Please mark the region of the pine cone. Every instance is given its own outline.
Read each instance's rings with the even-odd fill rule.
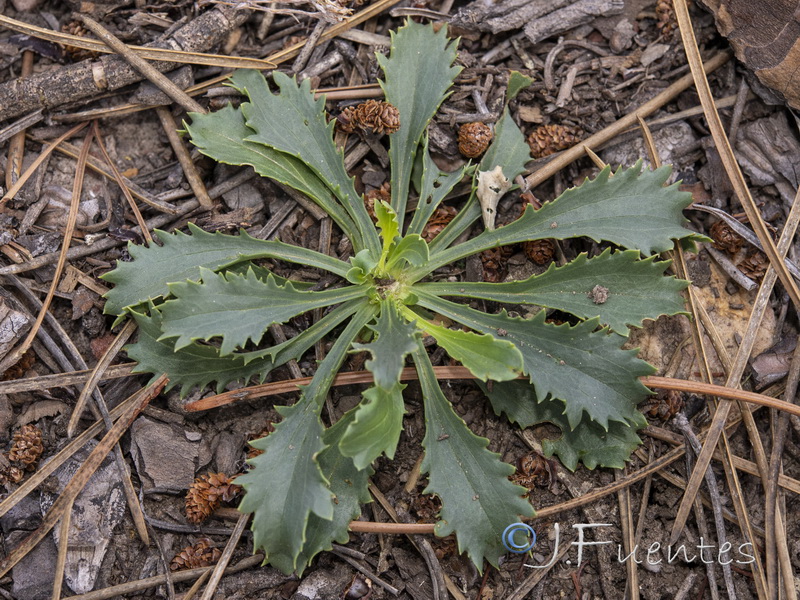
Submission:
[[[678,27],[677,19],[674,9],[672,0],[657,0],[655,10],[658,20],[658,27],[662,35],[666,40],[672,37],[673,33]]]
[[[13,437],[13,443],[8,455],[9,461],[19,463],[29,470],[34,470],[36,463],[43,452],[42,435],[42,431],[34,425],[27,424],[23,426]]]
[[[463,124],[459,131],[458,137],[459,151],[465,156],[469,158],[474,158],[480,156],[487,148],[493,137],[493,133],[490,127],[483,123],[477,122]]]
[[[398,109],[390,103],[383,101],[369,100],[358,105],[345,108],[337,118],[337,122],[339,130],[346,133],[351,133],[358,129],[371,131],[377,134],[393,133],[400,128],[400,118]]]
[[[724,250],[732,254],[736,254],[742,247],[744,240],[724,221],[717,221],[711,228],[709,233],[714,241],[713,246],[720,250]]]
[[[539,265],[543,265],[551,261],[554,255],[556,247],[555,242],[551,239],[539,239],[541,240],[536,240],[524,242],[523,249],[527,257],[535,263]]]
[[[177,571],[211,566],[217,563],[221,555],[221,551],[217,547],[212,547],[213,543],[209,538],[202,538],[192,546],[188,546],[173,558],[170,564],[170,571]]]
[[[99,53],[69,45],[64,45],[64,51],[71,60],[78,62],[90,58],[97,58]],[[89,33],[79,21],[70,21],[61,26],[61,32],[80,37],[88,37]]]
[[[527,142],[530,147],[533,158],[541,158],[566,149],[574,145],[579,141],[580,133],[577,129],[572,127],[563,125],[552,124],[538,127],[527,137]]]
[[[434,212],[428,222],[424,227],[421,236],[425,241],[429,243],[451,222],[458,212],[456,208],[449,206],[439,206]]]
[[[742,262],[737,265],[738,269],[748,277],[757,281],[761,280],[766,272],[769,262],[765,254],[756,248],[751,248]]]
[[[202,523],[219,507],[222,501],[229,502],[241,491],[240,487],[231,482],[234,480],[223,473],[209,473],[196,478],[186,494],[186,508],[187,520],[191,523]]]
[[[508,271],[507,260],[513,252],[512,248],[507,246],[496,247],[482,252],[480,256],[484,269],[484,281],[494,283],[501,282],[505,277]]]
[[[14,484],[19,483],[24,477],[24,471],[18,467],[10,464],[8,467],[0,471],[0,484],[7,487],[9,483]]]

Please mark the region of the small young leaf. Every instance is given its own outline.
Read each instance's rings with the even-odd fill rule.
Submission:
[[[654,319],[663,314],[675,314],[684,312],[684,304],[679,292],[687,287],[688,282],[663,275],[670,261],[656,261],[654,257],[640,261],[637,249],[613,253],[608,249],[590,260],[585,253],[562,267],[551,266],[545,273],[523,280],[504,283],[490,283],[470,282],[420,284],[418,289],[440,296],[467,297],[512,304],[531,304],[553,308],[571,313],[582,318],[599,317],[600,321],[621,335],[627,335],[629,325],[640,327],[644,319]]]
[[[279,287],[271,277],[265,283],[257,278],[251,269],[244,277],[234,274],[217,274],[207,269],[200,268],[202,283],[190,282],[169,284],[170,291],[176,299],[167,301],[162,307],[163,321],[163,339],[176,337],[175,349],[179,350],[195,340],[208,340],[216,336],[222,336],[221,355],[231,354],[237,347],[244,347],[250,339],[257,344],[270,324],[285,322],[295,316],[311,310],[363,297],[365,290],[356,286],[316,292],[297,291],[290,283]]]
[[[436,339],[437,343],[446,350],[451,357],[460,362],[477,378],[483,381],[490,379],[496,381],[504,381],[514,379],[519,376],[522,369],[522,356],[519,350],[511,342],[497,339],[492,335],[487,334],[481,335],[475,333],[448,329],[418,318],[416,322],[418,327]],[[417,316],[412,310],[406,308],[408,317],[412,319]]]
[[[623,350],[619,347],[623,339],[604,330],[595,331],[598,325],[596,318],[574,326],[566,324],[559,326],[545,323],[544,310],[529,319],[513,318],[504,313],[491,315],[419,291],[418,296],[420,305],[478,331],[512,342],[522,352],[524,373],[530,376],[539,398],[546,398],[549,394],[566,405],[565,413],[571,428],[577,428],[585,413],[604,428],[608,428],[609,421],[636,423],[641,418],[635,406],[649,395],[649,390],[639,382],[638,377],[652,374],[655,370],[652,366],[636,357],[636,350]]]
[[[436,494],[442,501],[441,519],[435,526],[436,535],[443,536],[456,532],[460,552],[466,552],[480,570],[485,559],[497,567],[500,556],[505,553],[501,540],[502,533],[508,525],[519,520],[519,516],[533,516],[533,509],[521,496],[525,489],[511,483],[507,478],[514,470],[511,466],[501,461],[498,454],[486,450],[489,441],[472,433],[461,418],[456,414],[439,387],[429,359],[422,344],[413,356],[419,377],[425,406],[426,432],[423,442],[425,456],[421,469],[429,474],[429,486],[423,491]]]
[[[402,370],[405,364],[405,357],[416,349],[416,339],[419,335],[419,331],[415,325],[404,320],[401,316],[393,302],[385,301],[381,303],[381,313],[375,324],[368,326],[377,336],[370,344],[353,343],[353,348],[357,351],[368,351],[373,357],[365,362],[365,367],[373,374],[375,385],[388,390],[399,383]]]
[[[479,383],[498,415],[502,412],[506,413],[509,419],[524,428],[543,422],[549,422],[562,429],[562,437],[554,440],[543,439],[543,448],[547,457],[556,453],[566,467],[574,471],[581,460],[589,470],[599,466],[611,468],[623,468],[632,451],[642,443],[635,429],[646,427],[647,423],[641,413],[637,413],[637,421],[632,425],[615,421],[609,422],[608,432],[585,416],[573,431],[563,413],[564,404],[558,400],[538,398],[532,385],[523,381],[511,381],[493,384],[492,388]]]
[[[357,469],[365,469],[383,453],[392,460],[402,429],[402,419],[405,412],[402,391],[407,386],[397,383],[388,388],[375,386],[368,389],[362,393],[364,399],[355,411],[355,419],[348,428],[340,442],[340,451],[343,456],[351,457]]]
[[[429,252],[427,243],[418,234],[408,234],[401,239],[391,253],[386,266],[387,271],[391,272],[397,265],[404,261],[413,266],[420,266],[425,264],[429,259]]]
[[[402,428],[402,418],[405,411],[402,395],[405,385],[400,384],[400,377],[407,355],[415,350],[419,333],[416,327],[402,318],[393,302],[385,301],[381,303],[381,313],[375,324],[370,326],[377,336],[370,344],[353,344],[354,350],[371,352],[372,357],[364,365],[373,374],[375,386],[363,392],[364,400],[355,411],[355,418],[341,439],[341,453],[352,458],[359,469],[365,468],[383,452],[392,459]]]
[[[190,223],[188,227],[192,235],[177,232],[173,234],[155,230],[163,246],[153,244],[149,247],[129,244],[127,249],[134,260],[130,262],[118,262],[115,270],[103,275],[103,279],[116,285],[106,296],[104,312],[108,314],[122,315],[127,307],[141,304],[168,294],[168,283],[172,282],[199,279],[201,267],[214,270],[253,258],[277,258],[324,269],[341,276],[345,275],[350,267],[347,263],[313,251],[279,242],[255,239],[243,232],[237,237],[219,233],[211,234]]]
[[[378,61],[385,74],[385,81],[381,83],[387,101],[396,107],[400,114],[400,129],[390,136],[391,187],[392,203],[402,227],[409,190],[411,173],[421,138],[429,122],[443,100],[461,68],[450,66],[456,58],[456,44],[449,41],[444,30],[435,34],[431,28],[409,21],[392,35],[392,49],[389,57],[378,55]]]

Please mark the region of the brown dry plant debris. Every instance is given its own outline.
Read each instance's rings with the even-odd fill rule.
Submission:
[[[459,130],[458,139],[459,152],[469,158],[475,158],[481,155],[487,148],[493,137],[493,132],[489,126],[480,122],[465,123]]]
[[[742,247],[744,240],[724,221],[718,221],[710,229],[710,236],[714,241],[714,247],[720,250],[726,251],[732,254],[736,254]]]
[[[390,185],[388,182],[384,182],[381,188],[370,190],[364,194],[364,198],[365,206],[370,217],[374,223],[377,223],[377,217],[374,208],[376,202],[386,201],[389,202],[391,198]]]
[[[655,11],[658,18],[658,27],[662,35],[666,39],[670,39],[678,26],[677,20],[672,0],[658,0],[656,4]]]
[[[170,571],[178,571],[211,566],[217,563],[221,555],[221,551],[213,545],[212,540],[203,537],[192,546],[188,546],[182,550],[174,557],[170,563]]]
[[[436,236],[451,222],[458,212],[455,207],[447,206],[439,206],[424,227],[421,236],[427,243],[431,243]]]
[[[345,108],[337,118],[337,124],[340,131],[347,133],[352,133],[358,129],[378,134],[393,133],[400,128],[400,117],[398,109],[390,103],[383,101],[369,100],[357,105]]]
[[[223,502],[229,502],[240,492],[241,488],[233,483],[233,479],[222,473],[208,473],[195,479],[188,491],[186,497],[186,510],[187,520],[191,523],[203,523]]]

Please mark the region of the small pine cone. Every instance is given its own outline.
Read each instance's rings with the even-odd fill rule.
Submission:
[[[217,548],[212,546],[213,542],[207,538],[201,538],[195,545],[186,547],[171,560],[170,567],[170,571],[178,571],[211,566],[217,563],[221,555],[221,551]]]
[[[69,45],[64,45],[64,51],[71,60],[78,62],[90,58],[97,58],[99,53]],[[80,37],[88,37],[89,32],[83,26],[79,21],[70,21],[61,26],[61,32]]]
[[[713,246],[720,250],[724,250],[732,254],[736,254],[742,247],[744,240],[724,221],[717,221],[711,228],[709,233],[714,241]]]
[[[374,223],[377,223],[377,218],[374,209],[375,202],[387,201],[388,203],[391,199],[390,185],[388,182],[384,182],[381,187],[381,188],[368,191],[364,196],[365,206],[370,217]]]
[[[655,10],[658,20],[658,27],[662,35],[666,40],[672,37],[673,33],[678,27],[677,20],[672,0],[657,0]]]
[[[566,149],[574,145],[579,141],[580,133],[577,129],[572,127],[563,125],[552,124],[538,127],[528,136],[527,141],[530,148],[533,158],[541,158]]]
[[[34,425],[27,424],[23,426],[13,437],[13,443],[8,455],[9,461],[18,463],[30,470],[35,469],[35,465],[44,450],[42,440],[42,431]]]
[[[240,492],[241,488],[233,483],[233,479],[228,477],[223,473],[209,473],[196,478],[186,494],[186,510],[187,520],[192,523],[202,523],[219,507],[222,501],[228,502]]]
[[[759,250],[751,248],[742,262],[737,265],[738,269],[748,277],[759,282],[766,272],[769,262],[765,254]]]
[[[385,101],[379,102],[374,100],[370,100],[365,103],[369,107],[364,111],[367,111],[368,117],[365,124],[377,134],[390,134],[396,132],[400,126],[400,117],[399,110],[393,105]]]
[[[439,206],[424,227],[421,236],[425,241],[429,243],[451,222],[458,212],[456,208],[449,206]]]
[[[458,138],[459,150],[461,154],[469,158],[475,158],[481,155],[487,148],[493,137],[493,133],[490,127],[483,123],[477,122],[463,124],[459,131]]]
[[[13,465],[10,465],[0,472],[0,485],[7,486],[10,484],[15,484],[20,482],[24,477],[24,471],[18,467]]]
[[[541,240],[536,240],[524,242],[523,249],[527,257],[535,263],[539,265],[543,265],[550,262],[554,255],[556,247],[555,242],[551,239],[539,239]]]
[[[482,252],[480,256],[484,269],[484,281],[494,283],[501,282],[505,277],[508,271],[507,260],[511,255],[513,251],[511,247],[505,246],[491,249]]]
[[[357,129],[372,131],[377,134],[393,133],[400,128],[400,118],[398,109],[390,103],[383,101],[369,100],[358,105],[345,108],[337,118],[337,122],[339,130],[346,133],[351,133]]]

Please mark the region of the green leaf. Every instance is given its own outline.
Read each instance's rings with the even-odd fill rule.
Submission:
[[[543,448],[547,456],[557,454],[564,465],[574,471],[581,460],[589,470],[599,466],[611,468],[623,468],[634,449],[642,443],[635,430],[647,426],[644,416],[637,412],[637,421],[632,425],[615,421],[609,422],[608,432],[585,416],[573,430],[563,413],[564,406],[562,402],[552,399],[539,400],[532,385],[522,381],[494,383],[491,388],[479,383],[489,399],[496,414],[505,413],[512,422],[517,422],[523,428],[545,422],[551,423],[562,429],[562,437],[554,440],[543,439]]]
[[[219,394],[229,382],[236,380],[246,381],[257,374],[261,379],[272,367],[272,362],[268,357],[246,363],[243,357],[235,356],[221,357],[216,347],[192,343],[179,352],[174,352],[174,343],[157,341],[161,334],[161,314],[157,308],[150,305],[150,316],[134,311],[130,311],[138,326],[139,334],[137,343],[125,347],[130,358],[138,362],[132,372],[158,374],[165,373],[169,377],[168,390],[177,385],[181,386],[181,397],[185,396],[193,386],[204,387],[212,382],[217,382],[215,391]]]
[[[514,70],[512,70],[509,75],[509,79],[506,94],[506,102],[510,102],[512,100],[523,90],[529,87],[533,83],[534,79]]]
[[[525,141],[525,137],[506,109],[495,127],[495,136],[475,172],[473,183],[473,191],[468,201],[459,213],[431,243],[431,253],[440,252],[446,248],[471,226],[474,221],[480,217],[481,211],[475,192],[477,185],[477,177],[480,172],[490,172],[500,165],[504,175],[508,180],[512,181],[519,175],[525,172],[525,165],[531,160],[529,147]],[[430,268],[430,265],[426,265],[425,275],[438,267]]]
[[[545,323],[544,310],[529,319],[513,318],[504,313],[491,315],[418,291],[420,305],[478,331],[512,342],[522,353],[524,374],[529,375],[539,397],[545,398],[550,395],[566,404],[565,413],[572,428],[576,428],[584,413],[606,430],[610,421],[637,423],[640,418],[635,406],[651,393],[638,379],[642,376],[651,375],[655,370],[652,366],[636,357],[636,350],[623,350],[619,347],[623,339],[604,330],[594,331],[598,326],[597,318],[574,326],[566,324],[559,326]]]
[[[492,335],[486,334],[482,335],[458,330],[453,330],[425,321],[410,309],[405,309],[406,316],[410,319],[415,319],[418,327],[436,339],[437,343],[446,350],[451,357],[460,362],[477,378],[483,381],[490,379],[496,381],[504,381],[517,378],[522,370],[522,356],[520,352],[511,342],[497,339]]]
[[[629,248],[635,248],[648,255],[672,249],[674,239],[690,238],[705,239],[680,225],[686,221],[681,211],[691,203],[691,194],[678,191],[678,183],[662,187],[672,170],[668,165],[653,171],[642,171],[640,162],[628,170],[620,169],[612,178],[610,168],[606,167],[594,180],[586,180],[580,187],[567,190],[560,197],[536,211],[530,206],[521,217],[510,224],[492,231],[488,231],[464,243],[433,255],[426,272],[487,249],[526,241],[546,238],[563,239],[586,236],[598,241],[604,240]]]
[[[355,419],[348,428],[340,443],[340,450],[343,456],[351,457],[357,469],[365,469],[384,452],[389,459],[393,458],[403,428],[402,422],[405,411],[402,392],[406,386],[398,383],[390,387],[372,387],[363,392],[363,399],[355,412]]]
[[[300,86],[286,75],[278,71],[272,71],[273,79],[280,89],[280,94],[271,94],[262,74],[254,70],[235,71],[231,79],[232,85],[248,94],[250,102],[242,104],[241,109],[246,119],[247,126],[256,132],[247,141],[260,143],[297,157],[312,169],[322,181],[326,183],[355,223],[363,239],[364,246],[377,256],[381,250],[377,234],[360,195],[355,190],[353,180],[346,172],[342,152],[336,149],[332,135],[334,124],[327,122],[324,108],[325,98],[315,100],[310,88],[310,80],[306,79]],[[356,251],[362,250],[357,238],[352,242]]]
[[[214,270],[253,258],[276,258],[324,269],[341,276],[348,272],[350,265],[337,259],[309,250],[274,241],[259,240],[242,232],[238,237],[218,233],[210,234],[190,223],[188,227],[192,235],[179,232],[171,234],[159,230],[155,232],[163,245],[146,247],[129,243],[128,248],[133,262],[117,262],[117,268],[101,277],[116,286],[106,294],[105,314],[122,315],[127,307],[141,304],[168,294],[167,284],[171,282],[199,279],[201,267]]]
[[[405,411],[402,395],[405,385],[400,384],[400,376],[405,363],[405,357],[414,350],[419,333],[416,327],[402,318],[393,302],[385,301],[381,303],[381,313],[375,324],[370,326],[377,337],[369,344],[353,344],[354,350],[371,352],[372,358],[366,361],[365,366],[374,376],[375,386],[363,392],[364,400],[355,411],[355,418],[342,438],[341,451],[346,456],[352,457],[357,468],[364,469],[382,453],[393,458],[402,428],[402,418]]]
[[[475,167],[469,163],[451,173],[441,172],[430,155],[428,148],[429,140],[425,134],[421,156],[421,177],[419,198],[417,206],[414,211],[412,221],[407,230],[406,234],[421,234],[425,226],[440,204],[450,193],[457,184],[468,174],[473,172]]]
[[[670,261],[656,261],[654,257],[640,261],[637,249],[613,253],[608,249],[598,256],[590,259],[584,253],[562,267],[551,266],[545,273],[523,280],[504,283],[449,282],[420,284],[418,289],[440,296],[466,297],[512,304],[531,304],[559,309],[583,318],[599,317],[600,321],[621,335],[627,335],[628,325],[640,327],[644,319],[654,319],[663,314],[675,314],[684,312],[684,304],[679,292],[687,287],[688,282],[663,275]]]
[[[163,316],[163,338],[177,338],[174,349],[179,350],[196,340],[208,340],[216,336],[222,336],[221,355],[229,354],[239,347],[244,347],[250,339],[257,344],[270,324],[285,322],[295,316],[311,310],[354,299],[364,296],[364,288],[349,287],[316,292],[298,291],[289,283],[281,287],[270,277],[263,283],[251,269],[245,276],[234,274],[217,274],[205,268],[200,268],[202,283],[190,281],[169,284],[170,293],[177,299],[167,301],[161,308]]]
[[[184,127],[191,137],[192,141],[202,153],[219,162],[234,165],[251,165],[259,175],[274,179],[291,187],[308,196],[329,215],[351,239],[361,239],[353,221],[343,208],[333,198],[328,186],[305,164],[297,158],[268,146],[246,140],[255,132],[245,124],[244,116],[240,110],[228,105],[219,111],[207,114],[188,113],[192,120],[192,125],[184,123]]]
[[[403,261],[413,266],[420,266],[426,264],[429,259],[429,255],[428,244],[418,234],[408,234],[400,240],[390,254],[389,262],[387,262],[386,269],[391,272],[399,264]]]
[[[378,61],[384,72],[385,81],[381,83],[387,101],[399,109],[401,128],[390,136],[391,188],[392,204],[402,227],[410,184],[411,173],[422,135],[443,100],[461,68],[451,66],[456,57],[456,43],[449,42],[445,29],[436,34],[430,27],[409,21],[392,35],[392,47],[390,56],[377,55]]]
[[[311,515],[330,521],[336,517],[332,492],[318,462],[318,456],[325,448],[322,425],[319,416],[326,395],[353,339],[374,315],[376,309],[370,305],[361,309],[352,319],[320,365],[310,384],[304,388],[300,399],[294,406],[277,408],[283,419],[269,436],[250,443],[264,453],[248,461],[255,468],[236,479],[244,487],[246,494],[238,510],[245,513],[253,513],[254,550],[264,549],[267,562],[288,574],[304,565],[308,555],[300,561],[307,537],[307,529]]]
[[[351,316],[367,305],[368,300],[364,297],[346,302],[332,310],[299,334],[277,345],[264,349],[233,354],[233,356],[241,357],[247,365],[252,360],[259,360],[263,358],[271,359],[273,369],[293,359],[297,360],[319,340]]]
[[[368,351],[373,357],[365,362],[365,366],[373,375],[376,386],[389,389],[399,383],[402,370],[405,364],[405,357],[416,349],[416,338],[420,335],[415,325],[403,319],[394,303],[390,301],[382,301],[381,306],[381,313],[375,324],[368,327],[375,333],[376,337],[370,344],[353,343],[353,348],[357,351]]]
[[[251,442],[252,447],[265,452],[248,461],[254,469],[237,478],[237,484],[242,485],[246,493],[239,507],[240,512],[253,513],[254,549],[265,548],[266,559],[273,566],[288,574],[298,568],[298,557],[304,545],[309,515],[313,514],[325,520],[333,519],[333,501],[332,494],[316,460],[316,456],[325,448],[322,438],[323,427],[318,414],[318,398],[306,394],[292,407],[276,407],[283,419],[269,436]]]
[[[369,468],[357,469],[352,459],[342,455],[338,447],[345,431],[353,421],[355,411],[349,411],[338,422],[325,432],[323,439],[326,447],[317,458],[321,471],[329,483],[334,499],[333,518],[329,520],[320,518],[314,514],[310,515],[306,534],[307,538],[297,559],[297,571],[299,577],[315,555],[322,551],[331,550],[333,541],[343,544],[349,542],[349,523],[361,515],[361,504],[371,502],[371,497],[368,491],[369,478],[373,471]]]
[[[533,516],[533,508],[520,496],[526,490],[511,483],[507,478],[514,471],[513,467],[501,461],[499,455],[486,449],[489,441],[472,433],[461,418],[455,413],[439,387],[432,366],[421,342],[413,357],[420,381],[425,406],[426,432],[423,442],[425,456],[421,469],[429,475],[429,483],[424,493],[435,493],[442,501],[441,519],[435,526],[436,535],[443,537],[455,532],[457,536],[459,552],[466,552],[480,570],[485,558],[495,567],[505,551],[501,539],[502,533],[508,525],[518,521],[520,516]]]

